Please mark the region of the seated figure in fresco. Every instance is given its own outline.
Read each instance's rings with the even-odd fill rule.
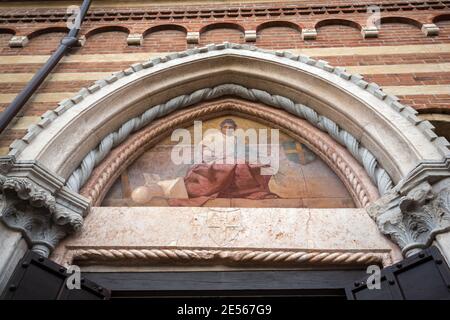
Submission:
[[[258,200],[259,199],[271,199],[279,197],[269,190],[269,185],[270,175],[261,175],[262,164],[250,164],[244,159],[238,161],[236,154],[237,147],[234,146],[230,148],[230,142],[236,144],[236,138],[234,133],[237,128],[235,121],[231,119],[224,119],[220,125],[220,131],[216,131],[212,134],[207,134],[201,142],[200,145],[202,153],[202,163],[192,166],[184,178],[185,186],[190,199],[170,199],[169,204],[173,206],[201,206],[209,200],[216,198],[241,198]],[[230,159],[234,159],[230,164]]]

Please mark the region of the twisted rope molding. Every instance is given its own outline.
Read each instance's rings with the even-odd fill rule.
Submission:
[[[15,140],[10,146],[10,150],[9,155],[18,156],[26,146],[34,140],[39,133],[46,129],[55,119],[69,109],[81,102],[88,96],[97,92],[117,81],[120,79],[169,61],[196,55],[201,56],[210,52],[224,50],[257,52],[268,55],[272,55],[298,65],[307,65],[327,72],[334,75],[339,78],[345,80],[366,91],[385,103],[419,129],[430,142],[445,156],[449,155],[448,147],[450,144],[444,137],[439,137],[435,134],[433,125],[428,121],[420,119],[416,116],[418,112],[409,106],[401,104],[396,96],[384,93],[380,86],[373,82],[369,83],[359,74],[351,74],[346,72],[345,68],[330,66],[327,61],[321,60],[315,60],[304,54],[296,55],[286,51],[273,51],[261,49],[247,44],[237,44],[225,42],[221,44],[210,44],[204,47],[189,49],[185,51],[170,54],[166,56],[151,59],[142,63],[137,63],[124,70],[102,79],[87,87],[82,89],[72,97],[59,102],[56,109],[46,111],[42,116],[40,121],[36,124],[29,127],[25,136],[20,139]]]
[[[168,130],[176,127],[183,126],[195,120],[229,112],[248,115],[268,122],[287,130],[296,137],[302,140],[333,169],[340,178],[351,194],[356,204],[360,207],[365,207],[369,202],[373,202],[379,197],[378,192],[371,182],[365,171],[350,154],[343,154],[341,150],[337,149],[326,139],[321,135],[326,135],[327,139],[332,140],[330,136],[315,128],[306,121],[298,118],[293,119],[290,115],[286,114],[279,109],[275,109],[255,103],[246,102],[234,99],[227,99],[216,102],[204,103],[195,107],[173,113],[161,120],[157,120],[153,123],[127,139],[122,145],[111,151],[98,167],[94,171],[88,181],[81,190],[81,194],[91,199],[91,205],[96,206],[100,205],[103,198],[108,190],[123,170],[129,165],[145,150],[152,146],[154,141],[159,137],[164,137]],[[360,171],[365,172],[363,177]]]
[[[82,161],[80,166],[76,169],[68,179],[66,184],[69,189],[75,192],[79,192],[80,188],[86,183],[95,168],[108,154],[112,149],[120,144],[132,133],[144,127],[156,119],[166,115],[176,110],[190,106],[200,102],[214,99],[228,95],[236,96],[249,101],[258,102],[284,110],[306,120],[319,129],[327,133],[350,152],[363,166],[371,179],[376,185],[381,196],[393,187],[393,183],[387,172],[380,166],[376,158],[368,149],[364,148],[354,136],[342,129],[332,120],[319,114],[311,108],[301,104],[297,104],[289,98],[277,95],[273,95],[265,91],[257,89],[251,89],[235,84],[224,84],[214,87],[197,90],[190,94],[177,96],[164,103],[152,107],[139,116],[131,119],[126,122],[116,131],[109,134],[101,140],[97,148],[90,151]]]
[[[137,260],[156,263],[187,263],[218,262],[260,264],[299,264],[303,265],[307,264],[316,265],[362,265],[377,264],[388,265],[392,263],[389,253],[371,252],[319,251],[286,251],[240,250],[215,250],[193,249],[70,249],[66,263],[71,263],[76,261],[102,262],[107,261],[111,262],[125,260]]]

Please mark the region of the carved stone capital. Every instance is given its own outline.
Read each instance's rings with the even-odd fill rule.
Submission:
[[[81,229],[83,218],[90,204],[79,196],[71,194],[63,188],[63,181],[50,173],[37,164],[31,165],[27,163],[16,163],[14,157],[0,157],[0,220],[10,228],[21,232],[31,249],[47,257],[63,237]]]
[[[411,173],[389,192],[368,207],[369,215],[374,219],[382,233],[387,235],[401,247],[403,255],[407,257],[431,245],[436,235],[450,230],[450,162],[447,158],[443,163],[432,162],[419,164]]]

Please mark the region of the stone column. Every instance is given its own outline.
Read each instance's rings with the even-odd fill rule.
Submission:
[[[447,262],[448,265],[450,265],[450,232],[440,234],[436,235],[435,243],[434,244],[438,247],[445,258]]]
[[[25,240],[20,232],[9,229],[4,223],[0,222],[0,294],[2,293],[18,262],[23,256],[27,250],[28,246]]]
[[[437,246],[450,263],[450,159],[447,158],[444,162],[422,162],[402,180],[389,192],[367,208],[369,215],[374,219],[382,233],[387,235],[401,247],[404,256],[408,257],[433,244]]]

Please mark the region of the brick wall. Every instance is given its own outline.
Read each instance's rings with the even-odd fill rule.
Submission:
[[[328,61],[332,64],[348,67],[398,95],[404,103],[411,105],[423,114],[441,114],[438,131],[450,138],[444,119],[450,120],[450,1],[352,1],[352,6],[345,1],[321,1],[272,2],[212,3],[204,1],[199,4],[182,3],[177,5],[163,4],[159,6],[133,6],[121,7],[116,3],[110,7],[93,6],[81,30],[81,34],[86,40],[83,46],[72,50],[71,54],[62,61],[13,123],[0,137],[0,153],[6,153],[8,145],[16,138],[23,135],[27,126],[37,121],[39,116],[48,109],[53,109],[58,101],[109,73],[122,69],[150,54],[185,50],[190,47],[226,41],[245,44],[244,31],[257,30],[256,42],[249,43],[266,49],[301,50],[308,54]],[[7,1],[0,3],[0,111],[4,109],[55,48],[65,33],[66,9],[59,5],[59,1],[49,2],[48,9],[42,4],[36,8],[24,5],[17,7]],[[368,18],[367,8],[368,4],[378,4],[381,9],[381,24],[377,38],[363,38],[361,28],[365,26]],[[12,35],[29,37],[29,42],[22,48],[10,48],[9,43]],[[421,29],[422,25],[433,23],[439,28],[439,36],[427,36]],[[317,38],[312,40],[302,40],[302,31],[306,29],[317,29]],[[200,32],[199,44],[187,44],[186,32]],[[142,45],[127,45],[127,37],[134,34],[143,35]]]

